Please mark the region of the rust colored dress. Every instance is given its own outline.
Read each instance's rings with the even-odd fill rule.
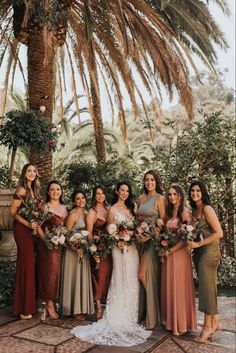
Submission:
[[[13,300],[13,308],[12,306],[13,315],[18,315],[20,314],[27,315],[36,313],[37,309],[36,301],[35,272],[35,239],[32,233],[32,229],[31,229],[15,220],[14,225],[13,232],[17,247],[17,260],[16,267],[15,290]],[[13,195],[13,199],[20,200],[25,197],[19,197],[16,193]]]
[[[161,274],[161,297],[162,321],[167,330],[172,330],[174,335],[179,335],[189,331],[195,331],[197,328],[197,322],[195,302],[195,293],[193,279],[191,255],[187,253],[186,248],[180,239],[176,246],[179,247],[174,252],[164,259],[164,263],[162,263]],[[178,225],[178,218],[168,220],[166,226],[171,230],[177,229]]]
[[[57,300],[59,297],[59,290],[61,270],[62,248],[61,246],[59,249],[52,250],[48,249],[44,241],[39,237],[37,251],[38,249],[38,267],[39,287],[39,291],[41,299],[46,301],[49,300]],[[42,227],[43,231],[46,227],[50,230],[54,226],[64,226],[66,217],[61,217],[54,214],[51,218],[43,223]]]
[[[107,255],[105,259],[100,262],[99,267],[100,268],[96,269],[96,262],[91,256],[91,270],[92,276],[93,290],[94,300],[97,300],[106,299],[111,278],[112,270],[112,257],[110,253],[109,255]],[[101,232],[105,232],[107,223],[104,220],[97,218],[93,228],[93,233],[95,234]]]

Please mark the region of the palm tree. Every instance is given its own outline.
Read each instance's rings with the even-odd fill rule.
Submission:
[[[64,75],[64,63],[66,55],[70,64],[74,97],[77,96],[75,80],[75,63],[83,85],[89,99],[89,105],[94,126],[98,161],[105,161],[105,152],[100,101],[99,78],[103,79],[112,108],[117,101],[120,121],[124,139],[126,138],[126,124],[120,82],[122,78],[137,114],[137,96],[143,101],[141,93],[132,73],[135,68],[151,96],[156,96],[156,92],[160,92],[160,82],[165,86],[171,99],[174,86],[179,93],[182,102],[191,118],[193,103],[191,89],[189,84],[186,57],[191,61],[189,50],[196,53],[210,66],[214,65],[215,54],[212,43],[226,47],[224,37],[211,15],[206,4],[199,0],[187,1],[178,0],[174,1],[128,0],[111,1],[103,0],[64,0],[60,1],[44,0],[20,0],[16,2],[3,0],[0,8],[1,41],[2,47],[0,65],[8,54],[5,86],[7,91],[10,74],[14,77],[16,66],[23,72],[19,54],[19,42],[28,46],[28,92],[30,109],[38,110],[41,105],[46,107],[45,116],[51,121],[52,117],[54,89],[56,80],[61,88]],[[50,152],[44,160],[39,160],[36,151],[31,151],[31,159],[38,164],[40,172],[44,179],[50,179],[52,172],[52,157]],[[215,1],[227,14],[228,10],[224,0]],[[63,46],[64,51],[59,47]]]

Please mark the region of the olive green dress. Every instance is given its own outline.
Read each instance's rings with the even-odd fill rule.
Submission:
[[[220,255],[219,240],[206,245],[194,249],[193,259],[198,276],[199,284],[198,288],[199,294],[199,310],[209,315],[213,315],[217,314],[217,282],[216,278],[217,270],[220,260]],[[210,236],[213,232],[211,228],[205,219],[201,218],[197,221],[197,229],[202,235],[204,239]]]
[[[92,286],[92,280],[91,275],[90,262],[89,257],[85,256],[81,258],[74,252],[69,248],[67,248],[64,255],[62,268],[61,293],[61,298],[60,298],[62,309],[62,315],[68,316],[78,314],[94,314],[94,304]],[[74,227],[74,230],[78,230],[85,229],[85,222],[84,218],[80,216],[77,222]]]
[[[147,287],[146,291],[142,284],[140,287],[139,315],[139,322],[146,320],[146,329],[153,329],[161,324],[160,301],[161,272],[160,259],[154,247],[153,241],[149,240],[143,245],[141,252],[141,257],[145,252],[146,256],[147,265],[146,269]],[[142,215],[145,221],[150,224],[154,224],[159,217],[159,213],[155,206],[155,202],[159,195],[155,195],[145,202],[140,204],[138,211],[138,215]]]

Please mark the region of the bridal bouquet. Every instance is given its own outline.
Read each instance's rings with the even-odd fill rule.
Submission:
[[[110,238],[113,245],[121,245],[128,246],[135,244],[136,246],[136,238],[134,233],[135,227],[135,220],[136,219],[132,218],[126,221],[122,221],[119,225],[114,224],[110,224],[107,229]],[[124,249],[122,248],[121,247],[121,251],[122,255],[124,253]]]
[[[194,241],[203,240],[203,236],[202,236],[201,232],[200,232],[195,229],[197,228],[191,225],[183,224],[182,224],[180,228],[181,239],[186,243],[189,241]],[[190,249],[186,248],[187,253],[191,254],[190,253],[193,251]]]
[[[62,226],[53,226],[53,227],[50,231],[46,226],[45,231],[45,243],[49,250],[59,249],[60,246],[64,246],[66,245],[65,240],[66,242],[66,236],[68,232],[68,230],[66,227]]]
[[[84,255],[88,255],[90,253],[89,248],[90,246],[88,238],[89,232],[86,230],[79,230],[81,231],[75,230],[71,230],[73,231],[69,231],[66,237],[66,244],[73,248],[82,250],[80,257],[80,260]]]
[[[29,199],[20,209],[18,213],[20,215],[30,223],[37,222],[41,224],[52,217],[52,212],[48,211],[47,207],[35,199]],[[33,229],[32,235],[37,235],[37,233],[36,229]]]
[[[161,262],[163,262],[163,258],[165,254],[166,251],[175,245],[177,240],[177,236],[176,232],[174,232],[168,229],[167,229],[162,233],[158,235],[158,236],[155,240],[155,248],[158,252],[158,255],[161,256]]]
[[[94,233],[93,238],[89,243],[89,249],[90,253],[94,258],[96,262],[96,269],[98,268],[101,261],[105,259],[107,255],[111,252],[111,242],[107,234],[108,233],[102,233],[99,231],[98,231]]]

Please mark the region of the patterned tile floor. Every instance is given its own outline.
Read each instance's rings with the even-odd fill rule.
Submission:
[[[70,318],[55,320],[47,319],[46,323],[41,323],[38,315],[31,320],[21,321],[23,320],[14,320],[5,313],[0,313],[0,353],[86,353],[168,353],[235,353],[235,297],[219,297],[218,299],[220,316],[223,327],[220,336],[216,335],[213,341],[202,344],[196,343],[193,340],[197,333],[191,333],[178,337],[172,335],[163,329],[154,330],[151,336],[144,344],[128,348],[104,346],[98,346],[81,341],[70,334],[70,329],[80,323],[77,320]],[[199,324],[198,331],[200,330],[203,320],[203,314],[199,313]],[[83,325],[87,324],[91,321],[83,321]]]

